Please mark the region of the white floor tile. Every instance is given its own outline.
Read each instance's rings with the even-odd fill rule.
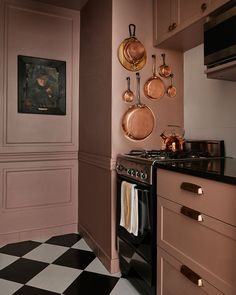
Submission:
[[[2,279],[0,279],[0,294],[8,295],[12,295],[13,294],[24,285],[15,282],[9,281]]]
[[[26,284],[28,285],[48,290],[54,292],[63,293],[68,286],[77,278],[82,271],[80,270],[60,266],[56,265],[50,265],[47,267]]]
[[[122,275],[119,273],[112,274],[107,271],[107,269],[106,269],[98,258],[95,258],[87,267],[85,270],[88,271],[102,274],[116,277],[120,277]]]
[[[40,261],[50,263],[54,262],[57,258],[66,252],[69,248],[67,247],[54,245],[48,244],[42,244],[25,255],[23,257],[28,259]]]
[[[18,257],[5,254],[1,253],[0,254],[0,270],[4,268],[12,263],[18,259],[20,258]]]
[[[83,239],[79,240],[74,246],[73,244],[72,248],[88,251],[92,251],[91,249],[85,241],[86,240]]]
[[[142,294],[138,292],[128,280],[121,278],[115,286],[110,295],[140,295]]]

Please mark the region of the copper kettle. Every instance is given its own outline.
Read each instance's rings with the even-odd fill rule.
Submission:
[[[167,127],[160,135],[163,141],[162,148],[164,150],[171,150],[175,152],[176,151],[183,150],[184,148],[184,142],[185,144],[184,135],[185,131],[184,130],[181,126],[175,125],[168,125]]]

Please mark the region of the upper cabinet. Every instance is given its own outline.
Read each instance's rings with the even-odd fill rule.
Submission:
[[[185,0],[154,0],[154,45],[156,46],[170,48],[184,51],[196,46],[203,42],[203,24],[207,15],[230,0],[197,0],[193,1]]]

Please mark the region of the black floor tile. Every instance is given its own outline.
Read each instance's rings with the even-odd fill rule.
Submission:
[[[0,278],[20,283],[24,284],[26,283],[41,271],[46,267],[48,266],[48,263],[47,263],[36,261],[31,260],[23,258],[21,258],[11,264],[0,271]]]
[[[20,242],[6,245],[1,248],[0,249],[0,253],[22,257],[23,256],[32,250],[42,244],[40,242],[32,241],[23,241],[25,242]]]
[[[60,293],[57,293],[45,290],[32,287],[28,286],[23,286],[23,287],[18,290],[18,291],[13,294],[16,295],[57,295]]]
[[[115,277],[89,272],[84,271],[63,293],[63,294],[68,295],[89,294],[93,294],[106,295],[110,294],[110,293],[118,281],[119,279]]]
[[[71,233],[71,234],[62,235],[58,236],[55,236],[46,241],[45,243],[57,245],[69,247],[71,247],[77,242],[81,239],[81,237],[80,235],[75,233]]]
[[[85,269],[95,258],[96,257],[94,253],[93,252],[76,249],[71,248],[71,249],[68,250],[52,263],[55,264],[63,266],[70,267],[78,269]]]

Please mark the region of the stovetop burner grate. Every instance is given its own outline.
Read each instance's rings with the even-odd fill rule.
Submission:
[[[184,150],[186,151],[179,151],[161,150],[132,150],[126,155],[137,157],[149,159],[154,159],[152,160],[159,159],[178,159],[205,158],[210,158],[211,156],[209,152],[197,151],[192,150],[190,151]]]

